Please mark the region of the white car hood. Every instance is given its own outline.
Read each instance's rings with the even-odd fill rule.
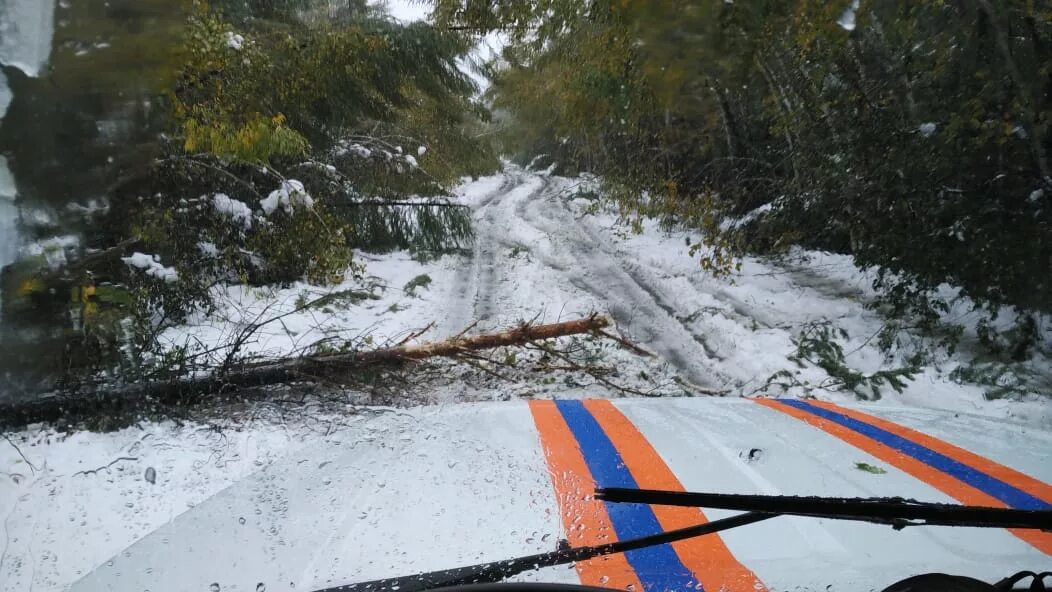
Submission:
[[[899,496],[926,501],[956,503],[985,500],[1004,506],[1048,503],[1052,479],[1052,434],[962,414],[872,405],[833,409],[738,399],[709,398],[599,402],[517,402],[424,408],[369,419],[352,438],[307,447],[235,484],[166,524],[76,583],[71,590],[200,591],[312,590],[342,584],[449,568],[553,550],[559,541],[613,540],[625,532],[618,523],[600,533],[588,531],[609,518],[599,509],[572,517],[590,493],[592,484],[614,474],[633,475],[639,487],[651,487],[650,469],[666,471],[688,491],[839,496]],[[997,529],[932,527],[897,530],[876,525],[790,517],[780,517],[720,534],[715,544],[727,554],[690,559],[680,546],[665,554],[699,575],[698,590],[708,569],[731,569],[751,576],[721,587],[778,590],[872,590],[917,573],[946,572],[995,581],[1016,571],[1049,569],[1050,533],[1019,534]],[[584,433],[598,408],[637,432],[635,439],[607,434],[617,453],[605,469],[588,440],[606,436]],[[518,579],[567,583],[596,582],[596,565],[540,569]],[[638,574],[611,574],[610,585],[635,578],[647,589],[675,587],[650,578],[663,566],[641,556],[628,563]],[[593,476],[570,475],[558,454],[593,468]],[[736,513],[708,509],[700,519],[714,520]],[[899,426],[907,436],[886,436]],[[546,427],[544,414],[558,426]]]

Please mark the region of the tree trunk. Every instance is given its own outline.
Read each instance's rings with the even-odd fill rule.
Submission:
[[[396,364],[434,357],[453,357],[466,352],[509,346],[524,345],[531,342],[578,334],[599,332],[610,325],[610,320],[603,316],[593,315],[582,319],[545,325],[525,324],[503,331],[469,337],[459,336],[442,341],[417,345],[405,345],[363,352],[339,353],[297,357],[242,366],[224,374],[143,385],[131,385],[126,388],[67,396],[56,395],[25,402],[0,406],[0,426],[21,426],[30,423],[49,421],[81,415],[96,416],[109,414],[117,415],[137,408],[152,409],[156,403],[169,404],[188,404],[207,396],[217,396],[249,388],[304,381],[315,381],[371,366]]]

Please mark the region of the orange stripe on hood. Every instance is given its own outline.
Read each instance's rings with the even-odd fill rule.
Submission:
[[[553,401],[530,401],[529,406],[539,433],[558,503],[567,539],[572,547],[590,546],[615,542],[617,538],[603,502],[594,499],[595,482],[586,464],[576,440]],[[623,554],[614,554],[577,562],[576,567],[582,584],[643,592],[641,582]]]
[[[993,507],[1008,507],[1004,502],[925,463],[844,426],[771,399],[750,399],[759,404],[796,418],[828,433],[899,469],[966,505]],[[1008,529],[1016,536],[1048,555],[1052,555],[1052,534],[1034,530]],[[825,408],[847,416],[844,409],[834,406]],[[865,422],[872,419],[862,413],[852,418]],[[808,404],[816,404],[814,400],[808,400]],[[929,437],[925,438],[932,441],[941,442]],[[897,435],[912,439],[904,434]]]
[[[824,408],[883,429],[889,432],[917,443],[1011,485],[1052,505],[1052,486],[1030,476],[959,447],[910,428],[905,427],[877,417],[830,403],[815,400],[808,402],[815,406]]]
[[[635,425],[608,400],[592,400],[583,402],[586,408],[596,420],[613,444],[640,488],[676,491],[684,491],[683,486],[657,452]],[[683,564],[691,571],[707,592],[761,592],[766,589],[755,574],[736,559],[717,533],[671,543],[673,548]],[[662,528],[666,531],[707,523],[708,519],[700,509],[656,505],[651,507]]]

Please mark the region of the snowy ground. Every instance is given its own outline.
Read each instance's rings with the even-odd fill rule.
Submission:
[[[366,275],[329,288],[300,285],[278,290],[227,288],[219,312],[165,334],[170,343],[210,349],[271,318],[247,338],[239,353],[268,357],[327,346],[392,344],[430,326],[415,342],[455,335],[477,321],[476,333],[525,321],[552,322],[599,312],[612,316],[622,334],[658,355],[648,360],[608,344],[595,346],[600,362],[618,369],[616,381],[664,395],[690,395],[693,385],[724,390],[730,395],[783,394],[767,380],[780,371],[792,372],[791,395],[810,395],[838,402],[855,401],[856,393],[824,388],[829,375],[812,365],[800,368],[788,358],[796,349],[792,339],[814,323],[829,322],[848,333],[840,340],[849,367],[865,373],[901,366],[910,342],[885,356],[873,339],[886,321],[865,305],[873,298],[869,278],[843,256],[799,251],[778,262],[746,258],[740,274],[720,280],[704,273],[684,247],[694,238],[683,232],[667,232],[648,222],[639,236],[626,231],[610,213],[583,214],[593,203],[574,195],[582,182],[509,167],[505,173],[467,183],[458,189],[459,198],[474,209],[477,238],[473,253],[421,262],[402,252],[382,256],[358,254]],[[335,438],[356,438],[359,415],[339,423],[305,414],[280,421],[265,417],[238,427],[164,423],[134,427],[111,433],[63,435],[39,428],[10,436],[25,458],[9,443],[0,443],[0,506],[5,542],[0,559],[0,590],[60,590],[146,534],[234,482],[302,446]],[[981,385],[955,383],[950,372],[969,359],[968,334],[961,352],[951,355],[935,347],[929,361],[900,394],[885,386],[876,405],[925,407],[964,412],[1041,430],[1052,429],[1052,406],[1044,396],[988,400]],[[521,376],[510,382],[445,383],[412,400],[437,403],[521,397],[617,396],[587,378],[538,381]],[[1050,366],[1044,358],[1027,366],[1026,371],[1047,382]],[[947,316],[967,322],[971,314],[962,303]],[[149,467],[155,468],[155,484],[145,478]]]

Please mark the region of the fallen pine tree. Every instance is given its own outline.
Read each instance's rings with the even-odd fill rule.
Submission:
[[[131,385],[88,392],[53,394],[27,401],[0,405],[0,426],[11,427],[107,413],[125,415],[136,410],[152,410],[159,406],[186,406],[207,397],[235,395],[245,390],[283,384],[305,383],[342,384],[341,378],[379,366],[397,366],[437,357],[456,358],[477,351],[503,347],[523,346],[561,337],[583,334],[593,334],[614,338],[604,331],[611,323],[607,317],[594,314],[581,319],[549,324],[524,323],[512,328],[492,333],[468,336],[463,333],[445,340],[420,344],[401,343],[397,346],[372,350],[305,355],[255,363],[225,365],[213,373],[198,377]],[[625,340],[613,338],[623,345]]]

